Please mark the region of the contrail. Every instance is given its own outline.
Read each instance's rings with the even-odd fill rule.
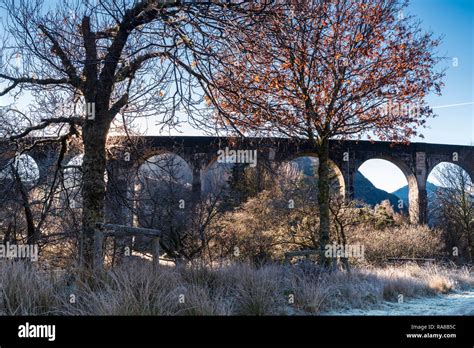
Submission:
[[[462,103],[446,105],[436,106],[432,107],[432,109],[437,109],[441,108],[454,107],[459,106],[470,105],[474,104],[474,102],[464,102],[466,103]]]

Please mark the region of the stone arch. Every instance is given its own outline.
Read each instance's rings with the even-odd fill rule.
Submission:
[[[142,156],[139,161],[136,162],[134,166],[135,172],[135,176],[139,175],[140,170],[147,166],[158,165],[157,161],[153,161],[150,159],[156,158],[165,157],[164,161],[167,161],[166,157],[171,158],[172,163],[169,165],[178,165],[183,168],[188,169],[191,175],[184,179],[183,184],[192,184],[193,165],[188,161],[181,155],[177,153],[167,150],[156,150],[156,151],[147,152],[146,156]],[[166,165],[169,163],[163,163],[162,165]]]
[[[336,162],[331,159],[329,159],[330,168],[331,170],[335,175],[338,184],[339,190],[340,195],[345,198],[346,196],[346,181],[344,177],[343,173],[339,166],[336,163]],[[285,161],[289,162],[297,160],[299,158],[305,157],[309,157],[318,158],[318,155],[314,152],[301,152],[293,156],[291,156],[285,159]]]
[[[129,152],[129,156],[112,159],[107,163],[107,171],[110,175],[110,179],[107,185],[106,208],[106,215],[111,222],[130,225],[138,225],[137,213],[139,209],[139,203],[141,188],[140,180],[141,172],[145,166],[152,166],[154,162],[153,158],[158,157],[167,156],[177,158],[192,172],[192,167],[187,159],[179,153],[167,148],[157,147],[152,147],[148,148],[142,148],[137,151]],[[189,184],[192,181],[188,180]]]
[[[464,170],[469,176],[471,180],[471,182],[474,182],[474,171],[470,171],[468,167],[463,162],[453,161],[448,159],[444,160],[443,159],[439,159],[437,160],[432,162],[428,168],[427,172],[426,179],[428,179],[429,175],[433,172],[436,167],[441,164],[446,163],[457,166]]]
[[[146,157],[143,157],[139,165],[135,165],[132,184],[132,192],[134,205],[133,210],[133,225],[151,224],[143,227],[151,227],[155,223],[149,210],[162,207],[164,196],[173,201],[180,202],[182,199],[185,207],[192,203],[193,173],[193,167],[179,154],[169,151],[154,151],[148,153]]]
[[[178,153],[168,149],[156,148],[152,148],[154,149],[149,149],[143,153],[135,154],[131,160],[130,164],[122,159],[117,162],[117,166],[127,170],[127,177],[129,177],[130,185],[134,186],[139,180],[139,173],[142,168],[147,165],[154,164],[149,160],[155,157],[166,156],[172,156],[178,158],[186,167],[192,171],[193,167],[187,158]],[[131,189],[133,192],[133,186]]]
[[[221,163],[217,162],[217,157],[205,164],[201,171],[200,176],[201,183],[202,187],[202,191],[204,194],[212,192],[214,190],[219,190],[223,189],[228,186],[226,182],[228,178],[226,176],[230,175],[229,170],[234,165],[231,163]],[[222,176],[222,178],[218,178],[218,176]],[[221,180],[223,182],[217,182]]]
[[[434,174],[435,169],[440,166],[445,165],[447,164],[451,166],[455,166],[462,170],[468,177],[468,182],[465,184],[468,184],[468,190],[470,190],[473,194],[474,192],[474,176],[461,164],[457,162],[447,161],[438,161],[438,163],[431,168],[427,175],[427,183],[431,174]],[[442,185],[444,183],[434,183],[436,184],[440,184]]]
[[[13,153],[13,156],[2,160],[2,165],[0,169],[0,180],[14,180],[13,174],[10,167],[13,163],[23,183],[27,183],[33,186],[37,184],[41,177],[41,170],[37,160],[34,157],[27,153],[24,153],[17,157]]]
[[[370,160],[379,159],[387,161],[396,166],[403,174],[407,180],[408,188],[409,219],[413,223],[424,222],[426,218],[426,191],[423,183],[419,183],[417,177],[408,164],[398,158],[386,155],[376,155],[378,156],[364,158],[357,163],[356,171],[366,162]]]
[[[199,177],[201,181],[202,185],[202,192],[207,193],[211,191],[213,187],[218,189],[222,189],[228,186],[226,183],[216,183],[216,180],[208,176],[213,174],[212,172],[216,173],[216,175],[221,175],[225,177],[226,175],[230,175],[229,171],[233,168],[236,163],[219,163],[218,160],[220,156],[218,155],[218,151],[213,151],[206,154],[202,154],[200,165],[200,169]],[[257,160],[255,168],[258,172],[259,168],[261,168],[262,163],[269,163],[267,158],[261,156],[264,154],[261,151],[257,150]],[[256,149],[243,148],[239,149],[229,148],[229,150],[246,150],[253,151]],[[218,150],[224,150],[223,148]],[[225,180],[229,178],[225,178]]]

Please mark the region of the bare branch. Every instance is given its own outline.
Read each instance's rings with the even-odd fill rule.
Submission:
[[[13,141],[22,138],[26,136],[32,132],[37,130],[41,130],[53,124],[64,124],[77,125],[81,126],[84,122],[84,119],[79,117],[61,117],[57,118],[47,119],[41,121],[41,123],[27,128],[22,132],[16,135],[10,137],[9,140]]]

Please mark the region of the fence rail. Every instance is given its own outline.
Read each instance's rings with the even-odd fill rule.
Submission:
[[[311,255],[323,255],[321,254],[325,251],[319,250],[303,250],[299,251],[287,252],[284,254],[284,261],[285,263],[289,263],[290,259],[294,257],[296,257],[303,256],[308,257]]]
[[[388,263],[404,263],[408,262],[425,263],[433,263],[437,260],[433,258],[389,258],[385,261]]]

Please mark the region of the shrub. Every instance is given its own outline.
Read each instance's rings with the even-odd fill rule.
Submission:
[[[357,244],[361,244],[365,246],[365,262],[376,265],[383,265],[390,258],[431,258],[443,256],[444,245],[441,232],[437,230],[430,229],[428,226],[404,224],[400,226],[386,227],[380,230],[363,225],[347,231],[348,243]]]

